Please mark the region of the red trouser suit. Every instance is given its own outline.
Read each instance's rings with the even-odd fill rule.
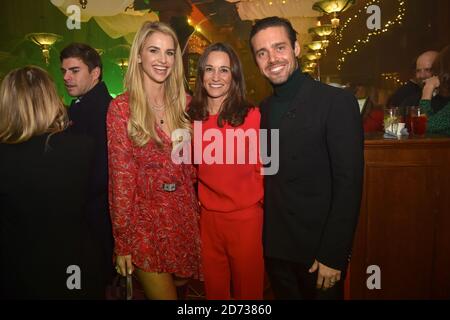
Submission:
[[[262,234],[263,212],[261,204],[263,197],[263,178],[260,173],[261,167],[259,163],[255,164],[219,164],[215,163],[208,164],[204,162],[198,165],[199,199],[202,205],[200,224],[203,268],[204,272],[206,299],[263,299],[264,267],[262,243]],[[245,131],[249,129],[258,131],[255,136],[259,137],[260,114],[258,109],[251,109],[248,114],[243,124],[235,129],[227,124],[222,127],[217,126],[217,115],[210,115],[208,119],[201,122],[202,126],[200,131],[194,123],[194,139],[198,139],[197,133],[201,132],[202,136],[209,129],[219,130],[222,134],[224,163],[226,159],[226,130],[241,129]],[[248,140],[245,146],[245,153],[249,154],[254,150],[259,150],[258,142]],[[205,149],[211,142],[202,140],[202,156]],[[235,144],[235,157],[239,148],[243,148]]]
[[[204,274],[206,295],[207,299],[230,299],[230,284],[232,285],[233,297],[239,299],[257,300],[263,298],[264,269],[263,254],[261,236],[262,232],[263,212],[260,204],[243,210],[225,213],[209,211],[202,207],[201,214],[201,227],[202,259]]]

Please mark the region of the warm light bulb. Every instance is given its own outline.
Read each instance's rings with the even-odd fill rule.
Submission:
[[[331,23],[333,27],[333,28],[337,28],[338,27],[340,22],[339,18],[336,17],[331,19]]]

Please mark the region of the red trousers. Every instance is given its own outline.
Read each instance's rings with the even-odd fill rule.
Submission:
[[[233,298],[240,300],[261,300],[263,296],[264,274],[264,266],[262,242],[262,234],[263,212],[262,208],[259,204],[247,209],[226,213],[209,211],[202,207],[200,222],[201,226],[202,260],[204,273],[206,298],[216,300],[227,300],[231,298],[231,287],[233,292]]]

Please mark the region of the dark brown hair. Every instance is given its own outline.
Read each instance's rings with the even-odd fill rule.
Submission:
[[[439,77],[440,85],[440,89],[441,93],[446,96],[450,95],[450,46],[446,46],[439,54],[435,60],[432,67],[433,73]]]
[[[60,54],[60,62],[63,62],[64,59],[73,58],[77,58],[83,61],[88,67],[90,73],[94,68],[99,67],[100,71],[99,80],[100,82],[102,79],[103,68],[102,63],[100,56],[96,50],[88,45],[83,43],[72,43],[63,49]]]
[[[240,126],[244,121],[248,113],[251,108],[251,104],[247,101],[245,93],[245,85],[244,78],[240,61],[236,53],[228,44],[222,43],[215,43],[206,48],[201,57],[199,58],[196,82],[193,99],[189,107],[188,113],[192,120],[198,120],[203,121],[208,119],[209,113],[207,109],[207,101],[208,95],[206,90],[203,85],[203,80],[207,59],[211,52],[218,51],[226,53],[230,60],[230,66],[232,79],[229,91],[223,102],[218,118],[218,126],[222,128],[225,122],[234,127]]]
[[[255,35],[260,31],[270,27],[283,27],[286,31],[290,41],[292,48],[295,48],[295,43],[297,40],[297,33],[288,19],[283,18],[276,16],[268,17],[256,21],[256,23],[252,26],[249,37],[249,42],[250,48],[254,51],[253,49],[252,40]]]

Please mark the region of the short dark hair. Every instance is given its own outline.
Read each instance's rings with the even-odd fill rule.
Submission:
[[[439,54],[435,60],[433,64],[432,71],[433,69],[433,74],[438,76],[440,81],[440,89],[444,91],[447,95],[450,94],[450,45],[444,48]]]
[[[99,53],[95,49],[88,45],[83,43],[72,43],[66,47],[61,51],[60,56],[60,62],[63,62],[64,59],[71,58],[78,58],[82,60],[88,67],[90,73],[94,68],[99,67],[100,71],[99,80],[100,82],[102,79],[103,68],[101,59]]]
[[[198,64],[196,83],[193,98],[189,108],[188,113],[192,120],[199,120],[203,121],[208,119],[209,115],[207,108],[208,95],[203,83],[203,79],[209,54],[217,51],[226,53],[229,56],[232,79],[229,91],[223,103],[218,119],[218,126],[222,128],[225,122],[234,127],[239,126],[244,123],[246,117],[249,111],[252,107],[246,98],[245,91],[245,84],[242,67],[241,63],[238,56],[231,46],[225,43],[216,43],[207,47],[199,59]]]
[[[288,19],[283,18],[276,16],[270,16],[272,17],[267,17],[257,21],[252,27],[249,38],[250,47],[253,52],[253,47],[251,42],[254,36],[260,31],[270,27],[283,27],[286,31],[288,35],[292,48],[295,48],[295,43],[297,40],[297,33]]]

